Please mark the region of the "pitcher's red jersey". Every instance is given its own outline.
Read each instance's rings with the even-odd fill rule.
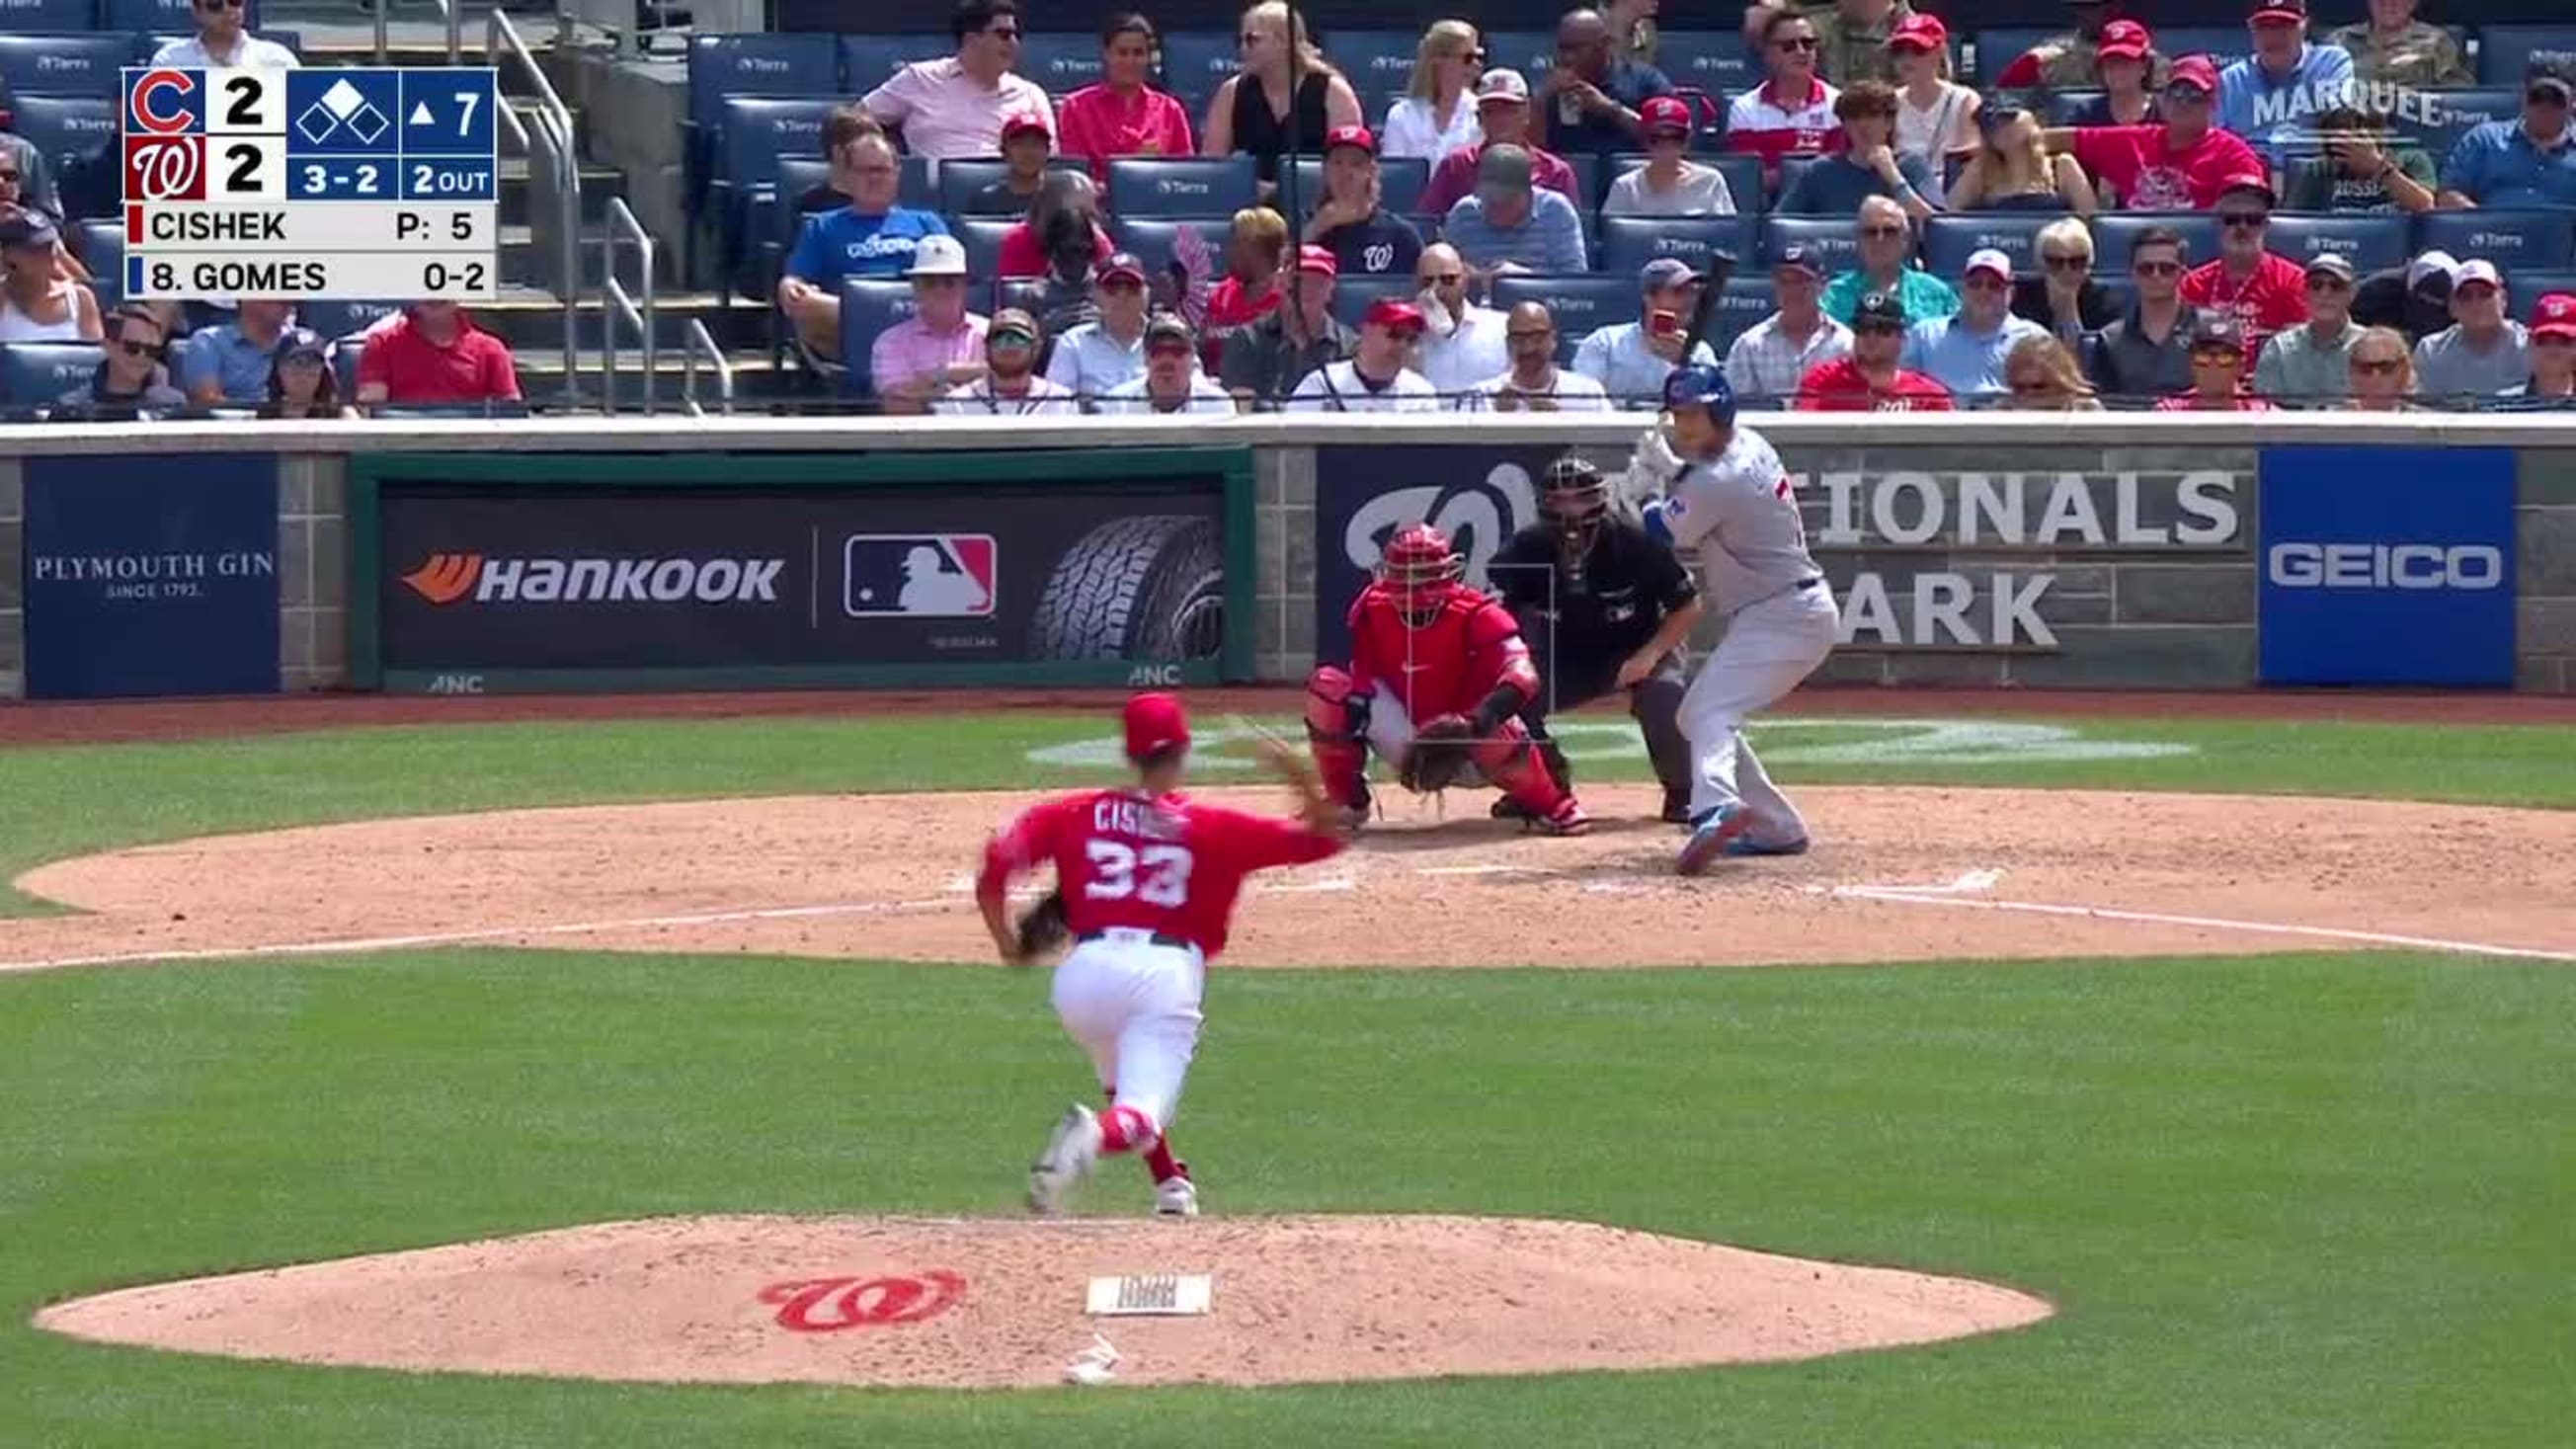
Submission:
[[[1352,643],[1352,690],[1364,698],[1384,682],[1402,703],[1409,719],[1418,726],[1444,714],[1473,712],[1506,678],[1521,681],[1525,694],[1535,690],[1537,675],[1516,620],[1502,604],[1464,585],[1451,591],[1434,621],[1421,629],[1407,627],[1394,596],[1384,585],[1371,584],[1356,598],[1348,616]]]
[[[989,844],[978,895],[1001,892],[1009,876],[1052,861],[1072,932],[1078,936],[1116,927],[1146,930],[1189,941],[1211,960],[1224,948],[1233,908],[1246,875],[1259,869],[1308,863],[1330,857],[1343,847],[1340,839],[1308,830],[1301,824],[1192,801],[1177,793],[1154,798],[1132,788],[1081,793],[1046,802],[1026,811]]]

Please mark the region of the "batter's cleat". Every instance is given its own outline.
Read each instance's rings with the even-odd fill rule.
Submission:
[[[1194,1184],[1184,1172],[1155,1184],[1155,1216],[1163,1218],[1193,1218],[1199,1215],[1199,1207]]]
[[[1686,877],[1698,876],[1750,828],[1753,822],[1751,812],[1740,803],[1730,803],[1707,812],[1698,819],[1676,862],[1677,873]]]
[[[1791,842],[1776,844],[1759,843],[1747,837],[1739,837],[1724,848],[1723,854],[1730,857],[1802,856],[1808,852],[1810,842],[1803,837]]]
[[[1059,1216],[1074,1185],[1089,1175],[1100,1151],[1102,1132],[1095,1112],[1078,1104],[1071,1106],[1050,1134],[1046,1147],[1031,1166],[1028,1199],[1032,1212],[1042,1216]]]
[[[1568,837],[1586,835],[1591,827],[1591,821],[1574,796],[1566,795],[1551,813],[1531,821],[1531,827],[1543,834]]]
[[[1668,790],[1664,792],[1660,818],[1666,824],[1687,826],[1690,822],[1689,790]]]

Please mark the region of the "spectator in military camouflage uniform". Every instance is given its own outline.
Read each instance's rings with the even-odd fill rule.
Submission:
[[[1834,0],[1831,5],[1811,3],[1804,7],[1806,17],[1815,28],[1819,40],[1818,75],[1839,88],[1867,79],[1896,82],[1894,60],[1884,49],[1894,27],[1914,13],[1907,0]],[[1788,4],[1766,3],[1750,7],[1746,21],[1748,34],[1760,34],[1760,23],[1777,10],[1799,8]]]
[[[2333,30],[2326,42],[2347,50],[2353,57],[2355,76],[2359,81],[2426,88],[2471,86],[2475,80],[2462,58],[2457,41],[2444,29],[2416,20],[2417,0],[2368,0],[2369,20]]]
[[[1659,30],[1657,21],[1661,0],[1609,0],[1602,13],[1612,29],[1614,56],[1646,66],[1658,66]]]

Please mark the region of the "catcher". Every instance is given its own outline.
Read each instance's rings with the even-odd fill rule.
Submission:
[[[1571,767],[1547,728],[1548,715],[1624,690],[1663,792],[1662,818],[1669,823],[1688,824],[1693,759],[1677,718],[1686,683],[1682,646],[1704,611],[1695,583],[1672,549],[1635,523],[1611,516],[1609,481],[1596,466],[1570,454],[1550,465],[1540,480],[1537,522],[1508,539],[1487,569],[1534,652],[1543,685],[1519,713],[1557,780],[1571,786]],[[1512,818],[1520,807],[1508,797],[1494,806],[1497,817]]]
[[[1532,827],[1557,835],[1580,835],[1590,824],[1575,796],[1541,757],[1520,715],[1537,693],[1540,680],[1516,623],[1504,606],[1463,583],[1464,564],[1443,533],[1425,523],[1400,528],[1383,549],[1376,579],[1359,593],[1348,614],[1353,653],[1349,667],[1319,666],[1310,677],[1306,716],[1308,734],[1324,792],[1353,828],[1367,818],[1371,799],[1364,772],[1369,749],[1394,766],[1407,790],[1429,794],[1469,780],[1498,787]]]

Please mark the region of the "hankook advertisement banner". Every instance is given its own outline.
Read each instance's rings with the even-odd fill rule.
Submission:
[[[1229,569],[1229,549],[1248,546],[1249,459],[1223,454],[914,454],[864,457],[508,458],[369,460],[353,514],[372,514],[372,578],[354,580],[353,596],[373,602],[373,620],[353,617],[352,661],[388,689],[451,693],[654,684],[1085,683],[1108,685],[1209,682],[1246,672],[1230,654],[1229,588],[1248,583],[1249,568]]]

